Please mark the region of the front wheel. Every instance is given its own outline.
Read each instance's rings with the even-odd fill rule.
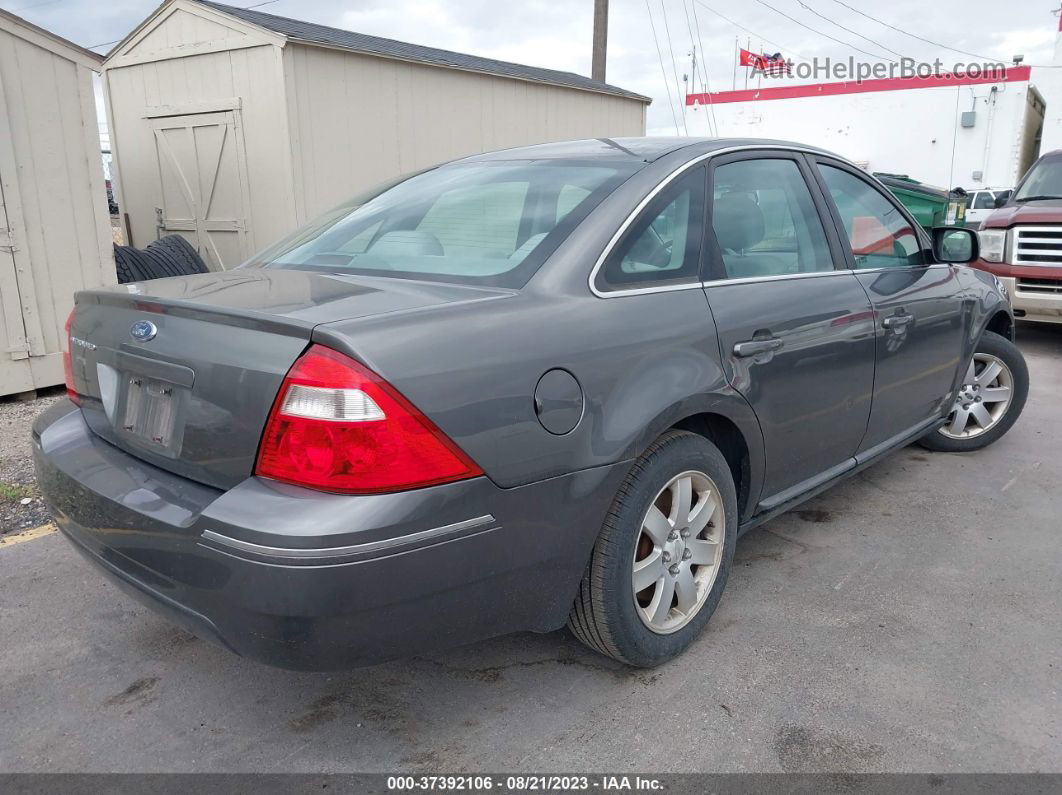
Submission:
[[[719,450],[703,437],[691,433],[671,431],[659,438],[635,463],[619,491],[598,538],[569,617],[569,627],[578,639],[597,651],[631,665],[646,667],[657,665],[679,654],[693,641],[713,613],[724,588],[733,557],[738,525],[736,492],[730,468]]]
[[[919,440],[920,445],[930,450],[948,452],[967,452],[981,449],[993,443],[1006,433],[1021,414],[1028,394],[1029,378],[1027,366],[1023,356],[1016,346],[1003,336],[986,331],[979,342],[965,375],[952,409],[944,425]]]

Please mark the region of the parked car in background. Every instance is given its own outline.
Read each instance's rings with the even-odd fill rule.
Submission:
[[[1016,317],[1038,322],[1062,323],[1062,149],[1043,155],[1030,169],[1009,197],[983,220],[979,233],[982,254],[974,266],[997,276],[1007,288]]]
[[[999,206],[1007,200],[1012,192],[1011,188],[998,190],[985,189],[970,193],[966,213],[965,224],[971,228],[978,229],[986,218]]]
[[[315,669],[356,666],[520,630],[551,631],[567,625],[588,647],[635,666],[654,666],[683,651],[710,620],[729,576],[737,536],[915,440],[930,450],[975,451],[999,439],[1019,417],[1029,388],[1024,359],[1011,342],[1012,316],[997,279],[962,265],[977,256],[977,235],[964,227],[924,231],[881,183],[828,151],[778,142],[647,138],[557,143],[478,155],[420,173],[344,205],[233,271],[156,280],[79,293],[69,322],[68,399],[41,415],[34,427],[34,453],[41,491],[72,545],[128,592],[206,639],[276,666]]]

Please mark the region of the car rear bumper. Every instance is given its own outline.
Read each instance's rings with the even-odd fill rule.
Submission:
[[[34,427],[34,458],[41,490],[59,526],[76,548],[132,595],[185,628],[235,652],[279,667],[320,670],[355,667],[520,630],[551,631],[564,623],[601,522],[625,472],[625,464],[592,469],[512,489],[500,489],[485,477],[397,494],[350,496],[324,494],[251,477],[227,492],[210,488],[149,465],[93,435],[72,403],[64,401],[41,416]]]

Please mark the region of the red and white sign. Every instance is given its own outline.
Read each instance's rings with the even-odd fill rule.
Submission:
[[[1007,68],[1004,75],[964,76],[948,73],[923,77],[903,77],[853,81],[776,86],[761,88],[693,94],[686,95],[686,105],[717,104],[829,96],[889,91],[1017,82],[1029,82],[1031,73],[1031,66],[1013,66]]]

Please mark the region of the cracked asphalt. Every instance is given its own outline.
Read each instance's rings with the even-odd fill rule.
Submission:
[[[586,651],[566,633],[510,636],[432,656],[338,674],[302,674],[270,669],[209,646],[128,600],[87,565],[55,534],[0,548],[0,771],[186,771],[402,772],[513,771],[1062,772],[1062,543],[1062,457],[1057,396],[1062,390],[1062,329],[1020,327],[1019,340],[1030,362],[1032,393],[1023,417],[1006,438],[983,453],[961,457],[908,448],[740,540],[729,587],[708,629],[683,657],[654,671],[632,671]]]

